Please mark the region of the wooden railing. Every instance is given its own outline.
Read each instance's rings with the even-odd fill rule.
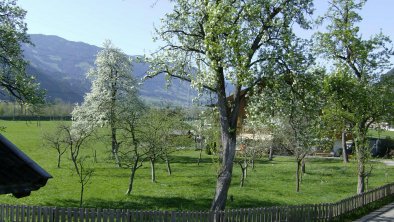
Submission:
[[[247,209],[231,209],[217,212],[209,211],[146,211],[103,209],[75,208],[49,207],[24,206],[0,205],[0,222],[55,222],[59,221],[70,222],[116,222],[142,222],[146,221],[159,222],[181,222],[185,221],[192,222],[209,222],[213,221],[224,222],[236,222],[285,221],[329,221],[340,218],[345,214],[351,212],[372,202],[376,201],[394,194],[394,182],[381,187],[376,188],[359,195],[356,195],[334,203],[317,204],[311,205],[289,206],[270,207]]]

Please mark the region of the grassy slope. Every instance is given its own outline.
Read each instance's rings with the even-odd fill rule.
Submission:
[[[164,163],[157,164],[157,183],[150,182],[150,173],[149,164],[145,163],[143,167],[137,171],[133,194],[129,196],[124,196],[128,183],[129,170],[115,168],[105,145],[98,143],[91,143],[84,151],[85,155],[93,155],[93,149],[97,150],[99,162],[93,165],[93,160],[89,160],[95,168],[95,174],[87,189],[84,203],[84,207],[114,208],[184,210],[205,210],[209,208],[214,192],[217,166],[212,156],[203,155],[203,162],[198,167],[197,162],[198,152],[192,150],[178,151],[172,155],[172,163],[173,175],[168,177]],[[344,198],[353,195],[356,189],[356,165],[352,163],[345,166],[340,160],[328,159],[308,159],[307,166],[307,174],[304,175],[300,193],[295,193],[295,164],[290,157],[279,157],[270,162],[264,159],[258,161],[254,170],[250,170],[245,187],[239,188],[240,172],[239,165],[234,165],[234,176],[229,194],[234,201],[228,201],[228,208],[241,208],[270,206],[277,205],[290,205],[336,201]],[[22,122],[1,121],[0,125],[7,126],[7,130],[3,134],[34,160],[51,174],[54,178],[50,180],[46,186],[32,193],[29,197],[17,199],[9,195],[0,195],[0,203],[36,205],[69,206],[78,206],[79,188],[76,176],[71,170],[71,166],[67,156],[63,156],[61,169],[56,169],[56,151],[43,147],[42,133],[51,130],[57,122],[41,122],[41,126],[37,126],[35,122]],[[376,187],[394,181],[394,175],[391,168],[379,163],[373,162],[373,173],[370,179],[370,188]]]

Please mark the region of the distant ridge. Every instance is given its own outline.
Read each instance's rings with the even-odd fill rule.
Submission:
[[[394,75],[394,68],[392,69],[385,74],[387,75]]]
[[[24,57],[29,63],[27,70],[28,73],[36,77],[40,83],[42,88],[47,91],[47,101],[61,100],[70,103],[79,103],[83,101],[84,94],[90,90],[90,82],[85,77],[85,73],[93,66],[97,54],[102,48],[81,42],[69,41],[58,36],[37,34],[31,34],[30,37],[34,46],[23,44]],[[195,91],[190,89],[189,83],[174,80],[170,87],[167,90],[164,76],[159,76],[154,78],[146,80],[141,84],[140,91],[142,98],[148,102],[159,104],[191,105],[191,100],[197,95]],[[141,62],[142,63],[133,63],[133,70],[132,74],[137,80],[141,80],[148,69],[149,64]]]

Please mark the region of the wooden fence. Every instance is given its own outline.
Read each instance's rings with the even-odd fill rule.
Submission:
[[[309,205],[272,207],[247,209],[233,209],[215,212],[211,211],[143,211],[103,209],[73,208],[51,207],[23,206],[0,205],[0,222],[55,222],[59,221],[70,222],[168,222],[209,222],[213,221],[222,222],[245,222],[278,221],[330,221],[334,219],[339,219],[346,213],[351,212],[372,202],[394,194],[394,183],[386,185],[352,197],[333,203]]]

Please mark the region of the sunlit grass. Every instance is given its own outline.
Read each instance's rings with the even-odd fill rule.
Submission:
[[[369,130],[369,131],[368,135],[375,138],[382,138],[391,137],[389,138],[394,139],[394,131],[383,131]]]
[[[204,153],[202,162],[197,166],[197,160],[199,152],[192,149],[177,151],[171,155],[173,174],[168,177],[164,162],[157,163],[157,183],[150,182],[150,169],[147,161],[137,172],[133,192],[129,197],[125,195],[128,186],[130,170],[116,167],[110,156],[108,145],[104,145],[100,142],[92,142],[84,150],[84,155],[92,156],[95,149],[97,153],[98,163],[94,163],[92,158],[88,160],[90,165],[95,168],[95,173],[85,193],[84,207],[144,209],[187,210],[205,210],[209,209],[214,193],[218,166],[215,158]],[[241,170],[237,164],[234,165],[232,184],[229,192],[228,207],[233,208],[244,208],[280,205],[287,205],[308,204],[326,202],[333,202],[355,194],[356,188],[356,165],[353,159],[350,164],[345,164],[339,159],[308,158],[306,170],[301,187],[301,192],[295,193],[295,163],[291,157],[277,157],[272,161],[268,161],[266,157],[256,161],[254,170],[250,168],[244,187],[239,187]],[[8,194],[0,196],[0,203],[75,207],[79,205],[79,186],[76,175],[72,170],[68,155],[62,158],[62,168],[58,169],[56,165],[56,151],[45,148],[41,137],[43,133],[54,129],[56,122],[41,122],[39,126],[34,122],[23,122],[1,121],[0,125],[8,127],[3,134],[53,176],[45,187],[33,192],[29,197],[17,199]],[[373,169],[369,182],[369,189],[394,181],[394,175],[391,168],[377,162],[371,162]]]

